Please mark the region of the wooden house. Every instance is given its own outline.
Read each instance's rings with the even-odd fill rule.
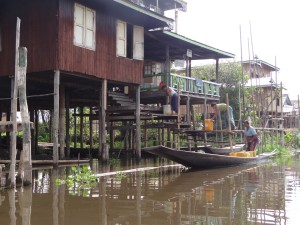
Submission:
[[[128,109],[133,109],[135,139],[134,143],[137,156],[141,157],[141,104],[163,104],[165,97],[157,89],[159,83],[152,81],[156,78],[160,77],[179,90],[182,96],[181,104],[190,104],[218,100],[218,84],[210,82],[204,82],[199,86],[195,86],[195,80],[188,77],[172,76],[170,72],[170,66],[173,60],[185,58],[187,62],[187,71],[190,70],[191,60],[208,59],[215,59],[218,67],[218,59],[223,58],[233,58],[233,54],[216,49],[172,32],[173,20],[164,16],[164,11],[172,9],[186,10],[186,2],[181,0],[68,0],[29,0],[25,2],[18,0],[0,1],[0,115],[5,111],[9,120],[11,88],[15,72],[16,24],[17,18],[21,19],[20,44],[28,49],[27,84],[28,103],[32,122],[36,121],[35,134],[33,140],[37,147],[37,126],[38,116],[36,112],[43,109],[52,111],[53,116],[52,125],[53,141],[53,158],[55,162],[68,156],[70,151],[70,136],[69,127],[70,109],[73,109],[73,117],[80,117],[81,124],[80,131],[82,137],[83,116],[88,116],[92,119],[99,121],[99,157],[104,155],[107,149],[106,140],[107,133],[111,134],[112,118],[118,110],[124,112]],[[83,113],[83,107],[91,107],[88,115]],[[152,89],[149,92],[149,82]]]
[[[252,94],[253,110],[258,112],[257,113],[261,118],[276,117],[280,117],[282,109],[281,104],[282,106],[282,95],[280,83],[277,82],[277,73],[279,70],[279,68],[264,61],[259,59],[254,59],[256,60],[244,61],[242,63],[243,67],[243,71],[249,76],[249,80],[244,86],[251,89]]]

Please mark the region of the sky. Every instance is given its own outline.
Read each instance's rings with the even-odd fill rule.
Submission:
[[[280,70],[277,74],[277,81],[279,85],[281,81],[283,85],[287,90],[283,93],[288,93],[291,100],[297,100],[300,93],[300,76],[298,67],[300,59],[300,18],[299,7],[296,0],[203,0],[185,0],[187,3],[187,12],[179,12],[178,19],[178,34],[185,36],[199,42],[235,55],[235,61],[246,60],[253,59],[253,55],[257,55],[259,59],[278,67]],[[167,15],[174,18],[175,13],[169,11]],[[275,73],[272,74],[275,81]],[[241,59],[241,50],[243,54]]]

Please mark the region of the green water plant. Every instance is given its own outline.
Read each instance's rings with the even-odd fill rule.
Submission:
[[[56,185],[60,185],[65,184],[70,188],[74,189],[78,191],[77,192],[83,191],[81,192],[83,193],[87,190],[92,188],[95,187],[97,182],[98,182],[98,178],[96,177],[88,166],[72,166],[71,169],[71,174],[67,176],[67,180],[59,179],[57,178],[55,181]]]

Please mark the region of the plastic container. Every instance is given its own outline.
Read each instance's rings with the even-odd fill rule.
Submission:
[[[204,130],[207,131],[212,131],[213,129],[213,120],[211,119],[204,119]]]
[[[229,156],[233,156],[236,157],[237,156],[237,152],[231,152],[230,151]]]
[[[256,151],[249,151],[250,155],[250,157],[256,157]]]
[[[172,114],[171,105],[169,104],[167,105],[163,105],[163,114],[167,115],[171,115]]]
[[[241,152],[237,152],[237,157],[251,157],[250,153],[245,151],[239,151]]]

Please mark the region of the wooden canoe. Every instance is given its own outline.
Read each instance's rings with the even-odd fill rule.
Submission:
[[[240,157],[223,155],[188,151],[177,150],[160,145],[159,146],[147,147],[142,149],[142,151],[146,152],[162,157],[166,158],[183,165],[190,168],[204,169],[209,168],[224,167],[245,164],[255,164],[263,160],[266,160],[272,157],[276,154],[275,152],[269,153],[265,153],[258,155],[255,157]]]
[[[233,146],[232,145],[232,150],[230,146],[224,147],[223,148],[213,147],[212,146],[208,147],[204,150],[206,153],[217,154],[223,155],[227,155],[231,152],[236,152],[240,151],[244,148],[245,144],[237,144]]]

